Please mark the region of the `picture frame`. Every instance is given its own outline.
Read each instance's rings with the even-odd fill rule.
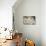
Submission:
[[[35,25],[36,23],[36,17],[34,16],[23,16],[23,23],[26,25]]]

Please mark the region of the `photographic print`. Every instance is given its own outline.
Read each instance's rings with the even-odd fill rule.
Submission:
[[[34,16],[23,16],[23,23],[26,25],[35,25],[36,23],[36,17]]]

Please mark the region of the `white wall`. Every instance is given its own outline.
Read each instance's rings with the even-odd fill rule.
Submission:
[[[41,12],[41,0],[23,0],[22,4],[21,2],[20,5],[17,6],[17,9],[15,4],[14,6],[14,9],[12,9],[16,11],[14,11],[15,21],[15,28],[20,32],[22,32],[25,38],[28,37],[26,38],[31,39],[35,41],[36,45],[37,46],[41,46],[41,33],[40,24]],[[36,16],[36,25],[24,25],[23,22],[23,16]]]
[[[0,0],[0,27],[6,27],[10,29],[12,28],[12,7],[16,0]]]
[[[42,46],[46,46],[46,0],[41,0],[41,34]]]

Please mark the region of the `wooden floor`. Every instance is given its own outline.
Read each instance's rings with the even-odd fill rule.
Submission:
[[[16,46],[15,43],[15,39],[11,40],[6,40],[6,42],[2,43],[0,46]]]

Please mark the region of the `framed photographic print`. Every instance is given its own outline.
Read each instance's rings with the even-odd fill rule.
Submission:
[[[36,17],[34,16],[23,16],[23,23],[26,25],[35,25],[36,23]]]

